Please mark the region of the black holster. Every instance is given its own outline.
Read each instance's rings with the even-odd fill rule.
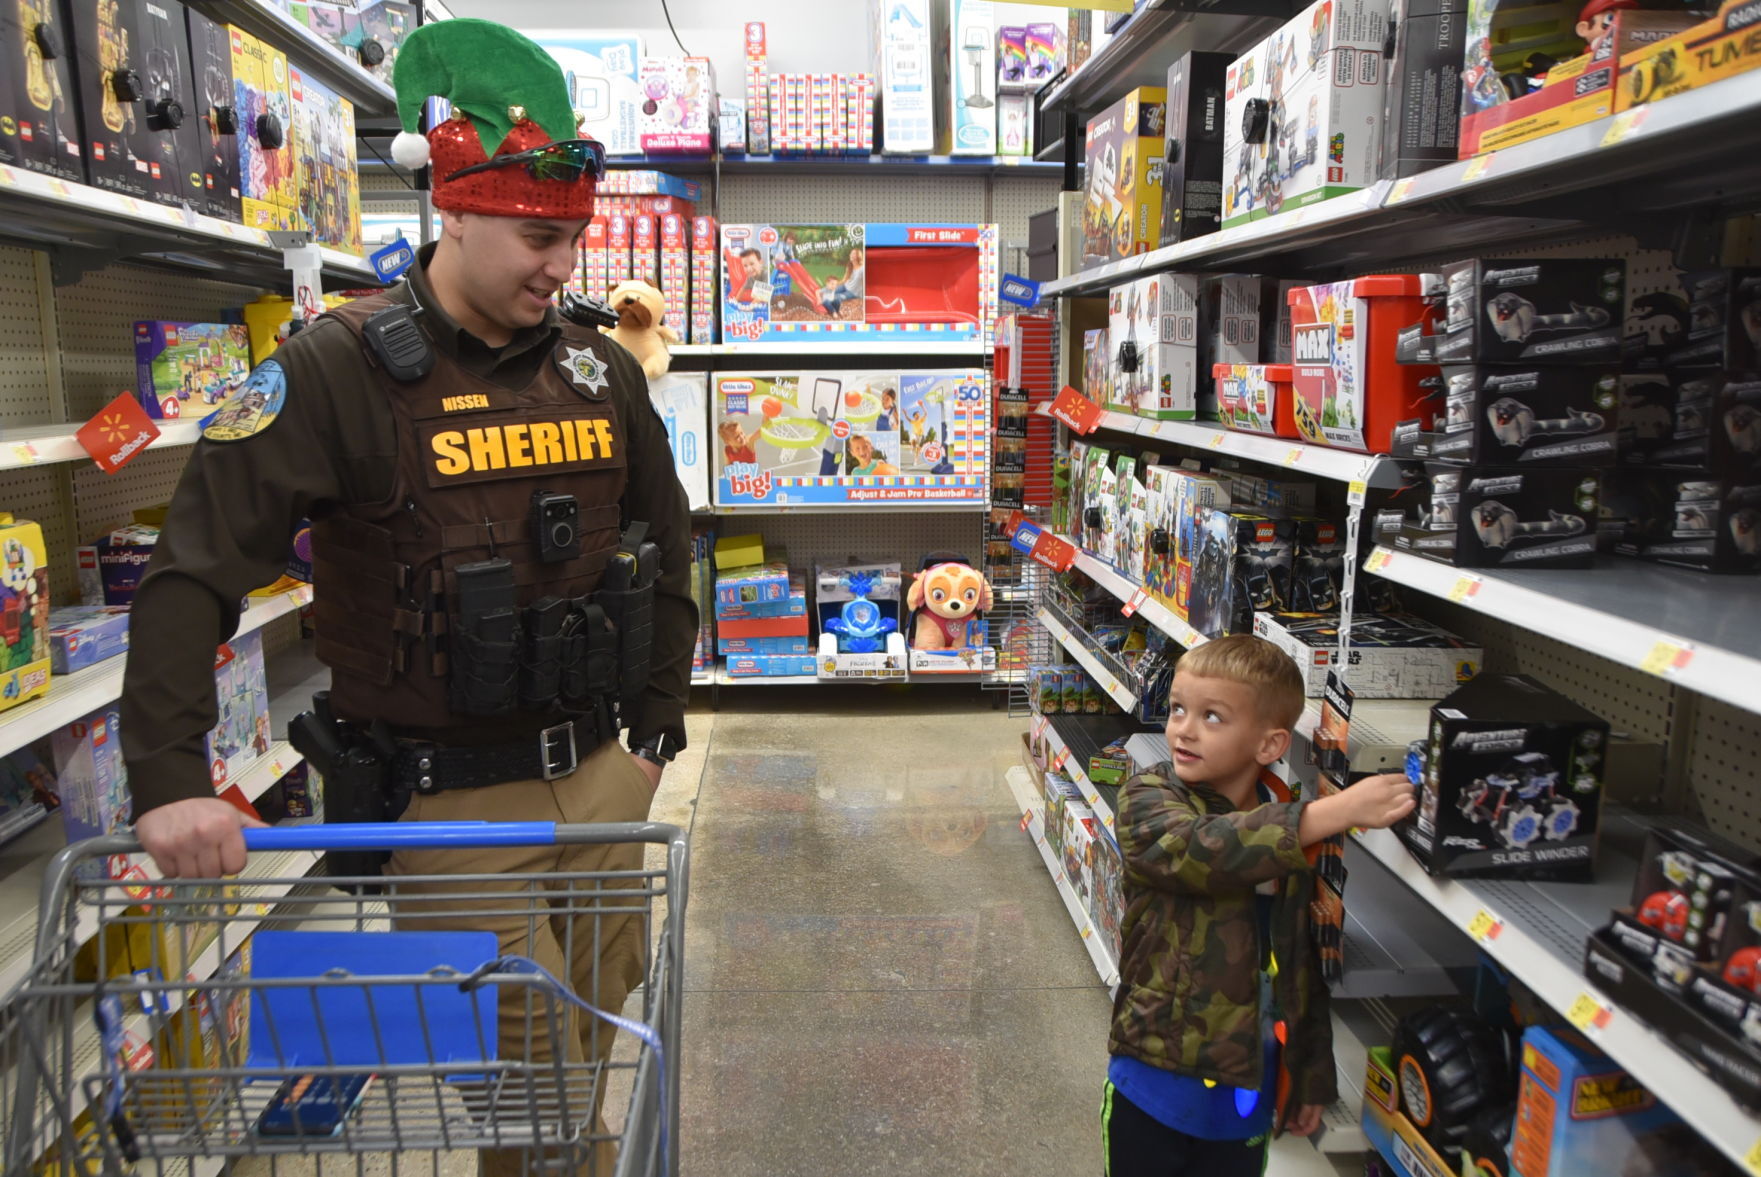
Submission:
[[[289,724],[289,742],[321,776],[323,787],[324,819],[327,823],[389,822],[400,817],[408,799],[392,797],[390,755],[375,742],[336,720],[330,709],[328,692],[319,692],[313,698],[313,710],[296,716]],[[332,878],[355,878],[379,875],[391,854],[384,850],[332,851],[325,852],[325,875]],[[379,885],[354,883],[344,888],[361,894],[380,891]]]
[[[653,616],[655,584],[660,572],[660,553],[658,545],[646,541],[647,523],[634,521],[623,533],[620,544],[593,599],[602,608],[616,639],[618,723],[629,728],[638,722],[642,697],[649,682],[653,636]]]

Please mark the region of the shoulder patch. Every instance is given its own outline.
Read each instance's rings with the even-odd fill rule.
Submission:
[[[287,389],[286,374],[277,360],[271,358],[260,364],[233,394],[228,404],[203,422],[203,439],[218,442],[239,441],[262,433],[275,421],[284,405]]]

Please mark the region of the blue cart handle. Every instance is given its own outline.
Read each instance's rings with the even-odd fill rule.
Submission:
[[[248,851],[384,849],[555,845],[556,841],[556,822],[529,822],[438,821],[432,822],[330,823],[243,830],[245,843]]]

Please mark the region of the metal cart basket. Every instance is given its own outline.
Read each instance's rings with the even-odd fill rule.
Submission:
[[[679,1028],[688,853],[684,832],[666,824],[410,823],[305,826],[246,831],[249,867],[236,879],[156,881],[129,866],[138,844],[117,836],[79,843],[56,855],[44,881],[35,963],[0,1008],[0,1151],[4,1177],[113,1177],[131,1171],[206,1177],[236,1158],[304,1159],[292,1172],[341,1161],[357,1172],[363,1154],[390,1153],[393,1175],[405,1164],[438,1173],[442,1153],[480,1150],[488,1172],[593,1177],[652,1177],[677,1174]],[[408,873],[346,879],[309,877],[319,851],[364,849],[453,852],[487,847],[526,848],[542,870],[490,874]],[[642,844],[638,869],[572,870],[626,844]]]

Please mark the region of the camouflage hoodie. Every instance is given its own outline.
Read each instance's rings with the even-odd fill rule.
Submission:
[[[1273,993],[1288,1025],[1284,1062],[1293,1082],[1289,1104],[1331,1104],[1337,1096],[1327,992],[1308,924],[1314,878],[1299,839],[1300,803],[1267,803],[1243,812],[1208,787],[1183,785],[1166,762],[1129,780],[1120,791],[1116,832],[1124,863],[1125,916],[1109,1050],[1169,1070],[1238,1087],[1261,1090],[1264,1066],[1258,1003],[1259,929],[1254,888],[1266,880],[1283,880],[1271,907],[1270,934],[1277,967]]]

